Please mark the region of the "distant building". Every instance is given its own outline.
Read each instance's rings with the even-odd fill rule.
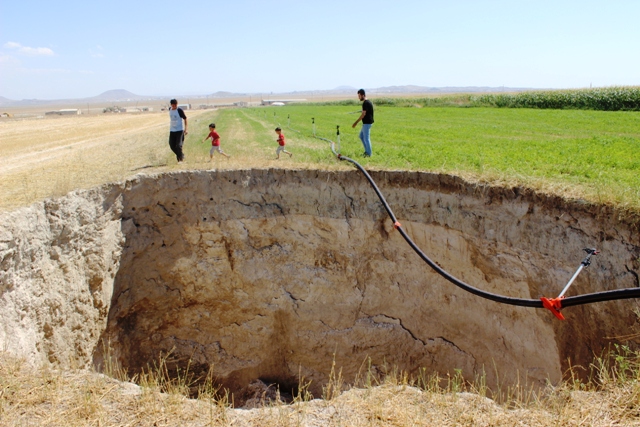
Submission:
[[[306,102],[306,99],[276,99],[272,100],[268,99],[267,100],[263,100],[261,101],[261,105],[281,105],[279,106],[285,105],[290,103],[301,102]]]
[[[110,106],[112,107],[107,107],[103,109],[103,113],[121,113],[126,111],[125,108],[124,108],[117,106]]]
[[[45,115],[79,115],[81,114],[81,110],[77,109],[60,109],[62,110],[51,111],[45,112]]]
[[[190,110],[191,108],[191,104],[178,104],[177,107],[182,109],[183,110]]]
[[[125,107],[125,112],[130,113],[150,112],[154,111],[152,107],[141,106],[139,107]]]

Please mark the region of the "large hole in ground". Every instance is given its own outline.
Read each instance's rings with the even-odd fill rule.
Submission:
[[[82,292],[71,314],[57,313],[56,297],[46,299],[54,304],[37,318],[33,343],[22,336],[22,349],[60,364],[71,358],[104,366],[105,358],[101,343],[109,343],[111,355],[131,373],[140,372],[169,353],[169,369],[204,376],[211,369],[217,381],[234,393],[238,406],[250,395],[251,384],[258,379],[290,393],[303,378],[312,394],[319,398],[334,366],[340,369],[346,384],[370,372],[381,373],[392,367],[415,374],[420,371],[445,375],[460,372],[468,380],[484,375],[489,386],[519,383],[539,385],[560,380],[569,363],[585,366],[617,337],[629,335],[636,325],[635,300],[609,302],[565,309],[566,321],[562,323],[545,310],[502,305],[476,297],[445,281],[422,262],[397,233],[372,189],[358,172],[249,170],[218,172],[198,172],[139,177],[122,185],[97,189],[84,196],[84,202],[50,201],[43,206],[52,237],[43,258],[62,273],[34,274],[45,282],[58,274]],[[597,246],[602,252],[578,278],[568,295],[637,286],[640,248],[636,224],[619,220],[616,210],[545,196],[524,189],[477,186],[455,177],[425,173],[379,172],[372,173],[406,231],[428,255],[451,273],[470,284],[494,293],[523,298],[557,295],[584,258],[583,248]],[[73,232],[65,217],[90,233]],[[2,290],[6,294],[17,289],[10,285]],[[119,235],[115,242],[106,235]]]

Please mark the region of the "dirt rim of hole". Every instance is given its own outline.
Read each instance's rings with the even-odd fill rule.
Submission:
[[[103,343],[108,343],[114,359],[131,373],[140,372],[168,353],[168,369],[201,376],[212,368],[218,382],[236,394],[240,405],[255,379],[294,391],[301,378],[311,382],[310,393],[319,397],[333,365],[340,368],[346,382],[353,382],[366,372],[381,374],[394,367],[415,375],[421,368],[447,376],[460,371],[467,379],[485,374],[488,385],[499,386],[520,381],[536,386],[559,382],[569,363],[588,365],[594,356],[636,327],[637,301],[616,301],[567,309],[567,322],[558,322],[548,311],[505,306],[467,294],[430,271],[398,235],[368,183],[355,171],[255,169],[213,172],[201,171],[139,176],[124,183],[107,185],[2,214],[0,241],[3,325],[0,342],[12,352],[63,367],[92,364],[104,368]],[[371,172],[401,222],[419,246],[450,273],[484,290],[516,297],[535,298],[557,294],[580,263],[583,247],[597,246],[603,252],[573,286],[581,293],[638,286],[639,243],[636,225],[620,219],[615,209],[544,196],[525,189],[478,186],[453,176],[414,172]]]

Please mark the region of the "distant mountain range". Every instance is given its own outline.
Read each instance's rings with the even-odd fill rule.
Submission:
[[[379,87],[381,88],[367,90],[367,92],[371,91],[373,93],[382,93],[386,92],[393,93],[484,93],[507,92],[519,92],[531,90],[537,90],[532,88],[491,87],[427,87],[411,85],[407,85],[403,86],[397,86]]]
[[[119,89],[115,90],[110,90],[103,93],[97,96],[89,98],[85,98],[86,101],[106,102],[111,101],[136,100],[148,99],[151,97],[140,96],[123,89]]]
[[[33,99],[13,100],[0,96],[0,107],[19,107],[73,104],[117,103],[143,101],[161,101],[166,103],[170,97],[166,96],[147,96],[137,95],[124,89],[108,90],[94,97],[74,99],[43,100]],[[366,92],[371,95],[387,93],[391,94],[450,93],[508,92],[519,92],[534,89],[528,88],[490,87],[428,87],[411,85],[391,86],[375,88],[365,88]],[[351,86],[339,86],[330,90],[317,90],[299,91],[276,94],[280,97],[288,95],[306,95],[354,93],[359,89]],[[255,96],[256,100],[260,96],[267,97],[266,93],[238,93],[219,91],[214,93],[195,96],[179,96],[178,98],[200,99],[209,98],[213,99],[220,98],[235,98],[247,96]],[[270,93],[268,97],[273,97],[274,93]]]
[[[166,97],[158,97],[142,96],[134,94],[126,90],[119,89],[117,90],[109,90],[97,96],[85,98],[71,99],[42,100],[34,99],[13,100],[0,96],[0,107],[17,107],[40,106],[52,105],[73,104],[90,104],[115,102],[126,102],[148,100],[154,100],[163,99]]]

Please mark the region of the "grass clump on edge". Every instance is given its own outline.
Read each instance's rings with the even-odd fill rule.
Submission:
[[[58,371],[47,367],[33,368],[21,359],[0,352],[0,426],[34,425],[70,427],[91,425],[110,426],[130,425],[151,426],[285,426],[348,425],[352,426],[477,425],[508,426],[524,424],[531,426],[564,425],[640,425],[640,354],[623,345],[617,345],[586,368],[574,367],[569,370],[563,383],[538,390],[517,383],[501,391],[492,391],[483,383],[483,375],[468,382],[458,371],[444,378],[421,371],[415,378],[393,368],[376,375],[366,368],[354,386],[346,386],[338,368],[334,365],[322,399],[312,399],[302,379],[299,393],[289,405],[277,399],[263,402],[263,406],[252,410],[231,409],[228,396],[215,387],[212,380],[204,380],[196,398],[189,398],[188,390],[193,378],[186,372],[178,378],[168,378],[165,357],[140,376],[116,379],[88,370]],[[580,371],[588,371],[587,380],[577,379]],[[140,386],[126,381],[137,380]]]

